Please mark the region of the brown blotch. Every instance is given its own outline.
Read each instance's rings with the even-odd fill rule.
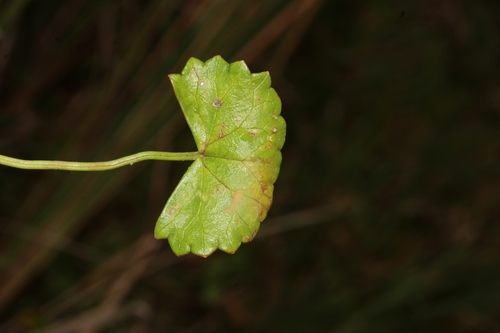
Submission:
[[[219,99],[215,99],[213,102],[213,106],[217,108],[220,108],[222,105],[221,101]]]
[[[261,204],[259,207],[259,209],[258,214],[260,218],[263,218],[261,219],[265,218],[267,212]]]
[[[264,184],[262,185],[261,186],[262,192],[265,193],[268,188],[268,186]]]
[[[231,206],[226,208],[225,210],[227,213],[231,213],[236,209],[236,205],[237,207],[239,201],[241,200],[243,193],[241,190],[237,190],[232,198],[231,205]]]
[[[169,215],[172,216],[179,210],[180,206],[180,205],[178,202],[175,206],[174,204],[174,207],[171,208],[169,212]]]
[[[247,243],[251,241],[256,237],[258,230],[258,229],[253,231],[251,236],[244,236],[242,239],[243,243]]]
[[[225,132],[226,126],[224,123],[222,123],[220,129],[220,133],[219,131],[218,138],[220,139],[224,137],[225,136]]]

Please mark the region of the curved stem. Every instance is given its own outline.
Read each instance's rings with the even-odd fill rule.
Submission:
[[[102,171],[109,170],[147,160],[187,161],[196,159],[201,155],[197,152],[172,152],[150,151],[145,151],[134,154],[110,161],[96,162],[82,162],[38,160],[26,160],[18,159],[2,155],[0,155],[0,164],[16,168],[23,169],[48,170],[86,171]]]

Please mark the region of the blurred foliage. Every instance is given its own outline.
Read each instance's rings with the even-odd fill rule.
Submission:
[[[0,151],[4,154],[27,159],[105,160],[144,150],[191,151],[195,146],[174,97],[166,74],[178,73],[190,56],[205,60],[218,53],[229,61],[245,60],[253,73],[269,70],[282,101],[288,132],[273,207],[256,240],[241,247],[235,255],[216,253],[208,259],[173,256],[166,242],[152,240],[153,226],[164,204],[188,163],[144,162],[125,169],[101,173],[37,172],[1,168],[0,211],[0,332],[399,332],[500,332],[500,208],[500,23],[500,4],[493,1],[449,0],[426,1],[214,0],[101,0],[49,1],[7,0],[0,2]]]

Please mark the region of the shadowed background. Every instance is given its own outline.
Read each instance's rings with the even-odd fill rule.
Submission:
[[[153,227],[166,200],[190,163],[144,162],[114,171],[91,173],[16,170],[0,166],[0,332],[369,332],[500,332],[500,131],[500,2],[444,0],[431,1],[211,0],[100,0],[50,1],[8,0],[0,2],[0,153],[18,158],[92,161],[109,160],[143,150],[192,151],[195,146],[166,75],[179,72],[192,55],[205,61],[218,53],[228,61],[245,60],[252,72],[270,71],[274,86],[283,101],[283,114],[288,126],[281,173],[275,188],[274,204],[256,239],[231,255],[218,251],[207,259],[192,256],[174,257],[166,241],[153,240]]]

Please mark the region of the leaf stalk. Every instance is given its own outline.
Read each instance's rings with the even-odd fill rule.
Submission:
[[[77,171],[103,171],[110,170],[148,160],[177,161],[184,161],[195,160],[201,155],[197,152],[173,152],[151,151],[144,151],[109,161],[95,162],[85,162],[41,160],[26,160],[0,155],[0,164],[7,166],[21,169],[42,170],[54,170]]]

